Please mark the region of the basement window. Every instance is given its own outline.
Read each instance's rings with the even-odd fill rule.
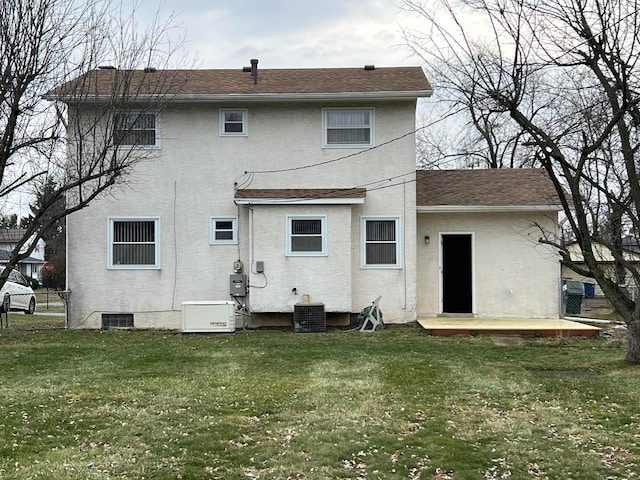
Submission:
[[[105,314],[102,314],[102,329],[104,330],[118,328],[134,328],[134,315],[131,313]]]

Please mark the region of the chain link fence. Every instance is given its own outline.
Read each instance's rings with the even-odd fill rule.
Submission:
[[[5,294],[0,309],[0,329],[27,330],[62,329],[67,327],[67,306],[68,292],[49,289],[36,290],[35,293]],[[32,298],[34,302],[34,309],[29,305]]]
[[[608,317],[614,314],[614,310],[610,303],[594,282],[585,282],[569,279],[562,279],[562,293],[561,297],[562,301],[561,312],[562,317],[572,316],[591,317]],[[634,301],[638,300],[639,292],[638,286],[630,285],[622,287],[628,297]]]

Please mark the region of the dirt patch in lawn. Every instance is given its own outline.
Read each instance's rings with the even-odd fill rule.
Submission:
[[[492,340],[495,346],[521,346],[525,345],[525,339],[521,337],[517,336],[492,336]]]
[[[529,373],[536,375],[548,376],[573,377],[587,377],[596,376],[599,374],[597,372],[590,370],[529,370]]]

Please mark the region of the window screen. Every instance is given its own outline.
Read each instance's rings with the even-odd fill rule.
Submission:
[[[114,115],[114,136],[113,140],[115,145],[132,146],[156,146],[156,115],[152,113],[119,113]]]
[[[110,226],[111,230],[110,234],[111,238],[111,250],[110,267],[124,267],[128,266],[139,267],[158,267],[158,240],[157,235],[158,221],[154,219],[144,220],[122,219],[111,219]]]
[[[322,216],[316,217],[288,217],[288,224],[287,255],[326,255],[326,217]]]
[[[364,264],[367,266],[396,266],[399,264],[398,237],[398,219],[364,219],[365,236],[364,249],[365,247]]]
[[[326,145],[370,145],[372,141],[372,109],[359,110],[355,109],[348,109],[344,110],[325,110],[325,122],[326,128],[325,139]]]

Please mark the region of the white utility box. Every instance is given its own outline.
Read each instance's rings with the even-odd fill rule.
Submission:
[[[235,303],[231,301],[188,301],[182,303],[182,332],[187,333],[202,333],[235,332]]]

